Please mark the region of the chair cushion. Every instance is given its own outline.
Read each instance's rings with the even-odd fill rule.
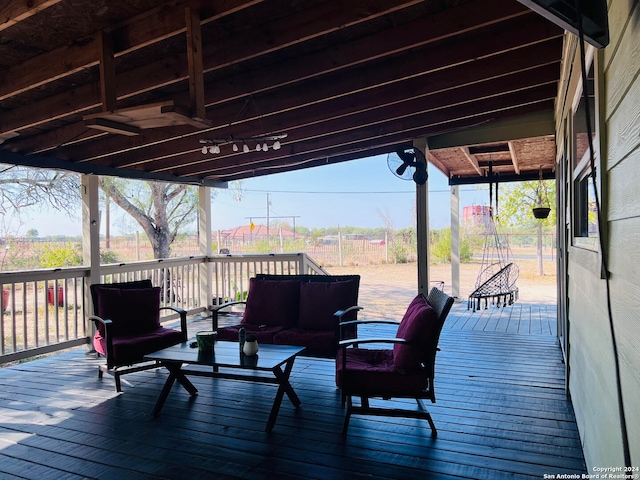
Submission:
[[[179,331],[162,327],[157,327],[156,329],[134,336],[128,336],[114,337],[112,340],[113,356],[108,362],[118,366],[123,365],[129,365],[135,363],[140,362],[145,355],[182,342],[182,333]],[[106,342],[98,330],[95,335],[93,344],[97,352],[106,356]]]
[[[277,333],[274,337],[273,343],[283,345],[288,345],[303,346],[307,347],[307,353],[312,352],[327,352],[325,353],[335,352],[337,343],[335,330],[327,330],[323,331],[311,330],[300,328],[289,328]]]
[[[357,300],[358,286],[357,282],[349,281],[327,283],[313,282],[304,282],[300,284],[300,300],[298,326],[309,330],[329,330],[334,331],[337,327],[337,320],[334,314],[339,310],[344,310],[356,304]],[[355,311],[350,318],[343,318],[344,322],[355,318]]]
[[[146,279],[142,280],[135,280],[131,281],[100,284],[92,284],[90,287],[92,302],[95,314],[98,315],[98,299],[99,295],[95,292],[102,288],[110,288],[135,289],[150,288],[153,286],[150,279]]]
[[[386,392],[390,395],[405,393],[422,392],[428,385],[427,376],[423,370],[412,370],[405,373],[400,373],[395,369],[394,354],[392,349],[347,348],[338,350],[336,361],[336,385],[349,393],[353,392],[358,395],[383,396]],[[342,369],[342,356],[346,353],[347,357],[346,361],[347,367],[346,376]]]
[[[410,345],[394,345],[394,360],[395,368],[399,370],[408,370],[420,368],[420,364],[428,357],[428,350],[438,347],[434,343],[434,338],[438,336],[437,316],[434,310],[427,302],[426,298],[422,294],[418,294],[414,299],[409,306],[398,328],[396,338],[403,338],[412,344]]]
[[[113,336],[123,336],[153,331],[160,327],[159,315],[160,299],[160,287],[155,287],[138,289],[99,287],[95,289],[98,296],[98,310],[96,314],[102,318],[112,320]],[[104,327],[100,324],[99,329],[101,335],[104,336]]]
[[[257,280],[251,277],[245,310],[242,322],[255,325],[284,326],[293,326],[297,323],[300,291],[299,282],[289,281]]]
[[[273,344],[274,335],[286,328],[284,326],[258,325],[244,323],[239,325],[223,327],[219,327],[217,331],[217,340],[228,341],[238,341],[238,332],[241,327],[245,328],[246,334],[252,334],[256,336],[258,343],[269,344]]]

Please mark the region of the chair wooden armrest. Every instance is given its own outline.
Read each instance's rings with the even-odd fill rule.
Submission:
[[[212,330],[217,332],[218,324],[218,316],[221,310],[228,308],[235,305],[246,305],[247,303],[246,300],[234,301],[229,302],[219,305],[213,305],[208,308],[212,313]]]
[[[183,338],[183,342],[186,342],[188,338],[187,331],[187,312],[183,309],[178,307],[172,306],[166,306],[164,307],[160,307],[159,311],[167,309],[174,311],[180,315],[180,330],[182,334]]]

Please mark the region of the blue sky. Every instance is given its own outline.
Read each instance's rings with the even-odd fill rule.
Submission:
[[[264,223],[267,212],[267,193],[270,200],[269,217],[288,217],[280,220],[292,223],[294,216],[296,225],[312,228],[317,227],[351,226],[372,228],[385,226],[384,218],[391,218],[395,229],[413,226],[415,222],[415,184],[411,181],[401,180],[392,174],[387,166],[387,155],[382,155],[353,161],[245,180],[242,184],[242,201],[235,201],[231,191],[221,190],[217,192],[212,204],[214,230],[222,230],[249,223],[249,217],[254,218],[254,223]],[[450,190],[445,176],[429,165],[430,213],[432,229],[449,225],[450,211]],[[70,235],[79,235],[81,230],[79,222],[51,212],[39,212],[32,215],[32,219],[22,227],[23,233],[30,228],[36,228],[41,236],[61,234]],[[461,191],[461,206],[476,204],[488,204],[488,190],[464,185]],[[132,221],[121,221],[114,215],[116,221],[112,222],[112,234],[132,233],[137,227]]]
[[[413,182],[400,179],[392,174],[387,165],[387,155],[358,160],[243,181],[243,198],[241,202],[235,202],[229,192],[219,192],[213,202],[213,229],[225,229],[242,223],[249,224],[249,217],[253,217],[255,223],[263,223],[267,210],[267,193],[270,199],[269,216],[289,217],[282,220],[291,224],[295,215],[295,224],[310,227],[354,226],[375,228],[385,226],[383,218],[391,218],[396,230],[415,225],[415,186]],[[429,169],[430,209],[431,224],[434,229],[449,225],[450,213],[450,189],[445,176],[430,165]],[[462,190],[461,205],[488,204],[488,191],[465,185]]]

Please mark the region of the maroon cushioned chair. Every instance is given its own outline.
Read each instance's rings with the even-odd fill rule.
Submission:
[[[425,409],[422,399],[428,399],[435,403],[434,380],[434,370],[438,341],[443,324],[455,300],[434,286],[426,299],[421,293],[410,304],[398,328],[396,339],[353,339],[340,341],[336,362],[336,383],[342,392],[342,405],[347,404],[347,410],[343,427],[343,435],[346,435],[351,414],[418,418],[427,420],[432,430],[432,436],[437,436],[437,431],[429,412]],[[418,409],[370,407],[369,401],[372,397],[387,400],[398,398],[411,398],[417,401]],[[382,349],[360,348],[360,345],[386,343],[392,344],[394,348]],[[359,320],[356,324],[373,324],[377,323],[396,324],[398,322],[381,320]],[[360,397],[360,405],[354,405],[353,396]],[[355,322],[342,322],[343,327]]]
[[[106,365],[99,366],[98,377],[102,378],[105,372],[114,376],[116,391],[121,392],[121,375],[158,367],[157,362],[147,362],[143,360],[144,356],[155,351],[183,342],[187,340],[186,311],[176,307],[160,307],[161,288],[153,286],[150,280],[106,284],[95,284],[90,287],[95,315],[88,317],[97,326],[93,341],[94,348],[98,354],[106,358]],[[180,331],[161,327],[159,312],[164,309],[171,309],[180,315]]]

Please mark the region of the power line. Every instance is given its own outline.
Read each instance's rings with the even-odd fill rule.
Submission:
[[[331,194],[373,194],[415,194],[415,190],[403,191],[305,191],[283,190],[275,190],[271,189],[267,190],[260,190],[246,189],[242,192],[261,193],[276,193],[299,194],[324,194],[322,195]],[[461,192],[470,192],[486,190],[486,187],[481,189],[461,189]],[[450,193],[450,190],[429,190],[430,193]]]

